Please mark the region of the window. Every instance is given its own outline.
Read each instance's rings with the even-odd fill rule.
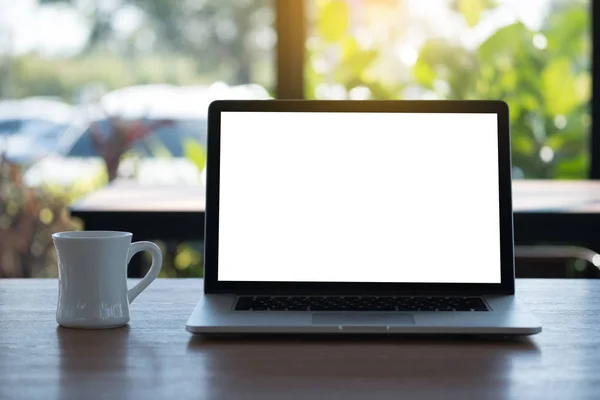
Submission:
[[[593,47],[597,45],[599,9],[591,0],[201,0],[172,1],[154,0],[0,0],[0,244],[0,276],[52,276],[56,274],[50,232],[83,228],[68,215],[68,205],[108,185],[125,181],[129,186],[173,184],[201,188],[206,156],[206,105],[215,98],[402,99],[503,99],[510,105],[515,179],[600,179],[600,131],[592,131],[592,116],[599,113],[592,101]],[[197,276],[202,260],[202,243],[163,242],[167,276]]]
[[[179,137],[190,120],[198,120],[197,131],[185,136],[200,140],[205,133],[206,105],[213,98],[265,98],[270,96],[274,86],[273,50],[276,42],[276,34],[273,28],[274,13],[269,0],[252,1],[234,0],[226,2],[204,1],[169,2],[150,0],[81,1],[47,0],[20,2],[0,1],[3,12],[0,18],[0,70],[5,79],[0,80],[0,98],[49,98],[61,100],[74,106],[71,128],[63,128],[58,142],[65,144],[46,151],[65,158],[55,160],[56,164],[68,164],[72,151],[69,145],[78,134],[82,142],[89,129],[108,120],[121,122],[119,129],[109,123],[107,135],[128,135],[138,120],[169,120],[170,132],[147,129],[141,137],[123,140],[121,147],[113,150],[116,155],[88,151],[87,156],[121,158],[132,148],[145,147],[144,157],[155,157],[177,147],[175,157],[185,157],[186,153],[178,144],[189,145]],[[108,165],[108,180],[118,179],[117,165]],[[151,142],[163,152],[147,151]],[[0,103],[0,116],[7,107]],[[11,149],[6,149],[7,155],[11,157]]]
[[[217,98],[271,98],[276,87],[274,58],[277,39],[274,24],[275,13],[272,0],[200,0],[178,1],[146,0],[0,0],[0,154],[0,210],[0,276],[44,276],[57,274],[50,235],[54,231],[77,229],[83,226],[67,216],[68,205],[110,184],[124,182],[128,185],[201,185],[206,155],[206,114],[208,102]],[[196,244],[167,243],[166,275],[185,275],[191,263],[200,270]]]

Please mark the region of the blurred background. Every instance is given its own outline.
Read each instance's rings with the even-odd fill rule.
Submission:
[[[588,179],[590,167],[591,27],[591,0],[278,0],[0,0],[0,277],[49,277],[58,274],[50,233],[82,228],[82,222],[69,216],[68,207],[81,198],[117,181],[138,185],[177,185],[202,186],[205,157],[207,105],[214,99],[232,98],[255,99],[300,97],[318,99],[503,99],[510,105],[514,171],[515,179]],[[162,275],[172,277],[202,276],[202,242],[159,241],[168,254]],[[286,45],[300,31],[301,48]]]

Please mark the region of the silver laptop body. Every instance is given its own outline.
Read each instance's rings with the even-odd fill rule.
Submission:
[[[209,106],[205,230],[204,291],[185,327],[192,333],[306,333],[473,334],[528,335],[541,332],[540,322],[521,305],[515,293],[509,119],[507,104],[499,101],[313,101],[277,100],[237,101],[215,101]]]

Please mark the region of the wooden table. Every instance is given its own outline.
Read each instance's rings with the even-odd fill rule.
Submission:
[[[157,280],[131,305],[132,319],[129,327],[104,331],[84,331],[58,328],[54,319],[57,290],[56,280],[0,280],[0,399],[142,399],[159,398],[182,399],[283,399],[304,398],[325,399],[432,398],[455,399],[599,399],[600,392],[600,280],[518,280],[517,289],[522,299],[542,321],[543,333],[527,338],[507,340],[476,338],[365,338],[313,337],[212,339],[193,336],[184,330],[184,325],[201,291],[201,280],[184,280]]]
[[[205,186],[155,185],[141,185],[131,182],[116,182],[86,196],[74,204],[70,208],[71,215],[83,221],[85,229],[92,230],[118,230],[134,232],[134,240],[203,240],[204,233]]]
[[[117,183],[86,196],[71,207],[71,214],[83,220],[86,229],[114,229],[134,232],[135,240],[202,240],[204,233],[205,190],[203,186],[143,186],[133,183]],[[522,245],[543,243],[585,245],[600,252],[600,181],[562,181],[540,180],[520,180],[513,182],[513,198],[515,237],[515,244]]]
[[[513,201],[515,240],[515,244],[536,244],[542,242],[553,244],[574,244],[586,246],[600,252],[600,181],[547,181],[523,180],[513,182]]]

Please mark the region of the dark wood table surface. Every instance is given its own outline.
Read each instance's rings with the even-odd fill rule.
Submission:
[[[54,314],[57,297],[57,280],[0,280],[0,399],[149,399],[158,398],[181,399],[288,399],[301,398],[324,399],[433,398],[458,399],[600,399],[600,280],[517,280],[519,296],[542,321],[544,332],[528,338],[510,339],[431,337],[414,338],[400,337],[315,337],[209,338],[190,335],[183,327],[201,292],[202,280],[157,280],[131,305],[132,319],[128,327],[103,331],[72,330],[57,327]]]

